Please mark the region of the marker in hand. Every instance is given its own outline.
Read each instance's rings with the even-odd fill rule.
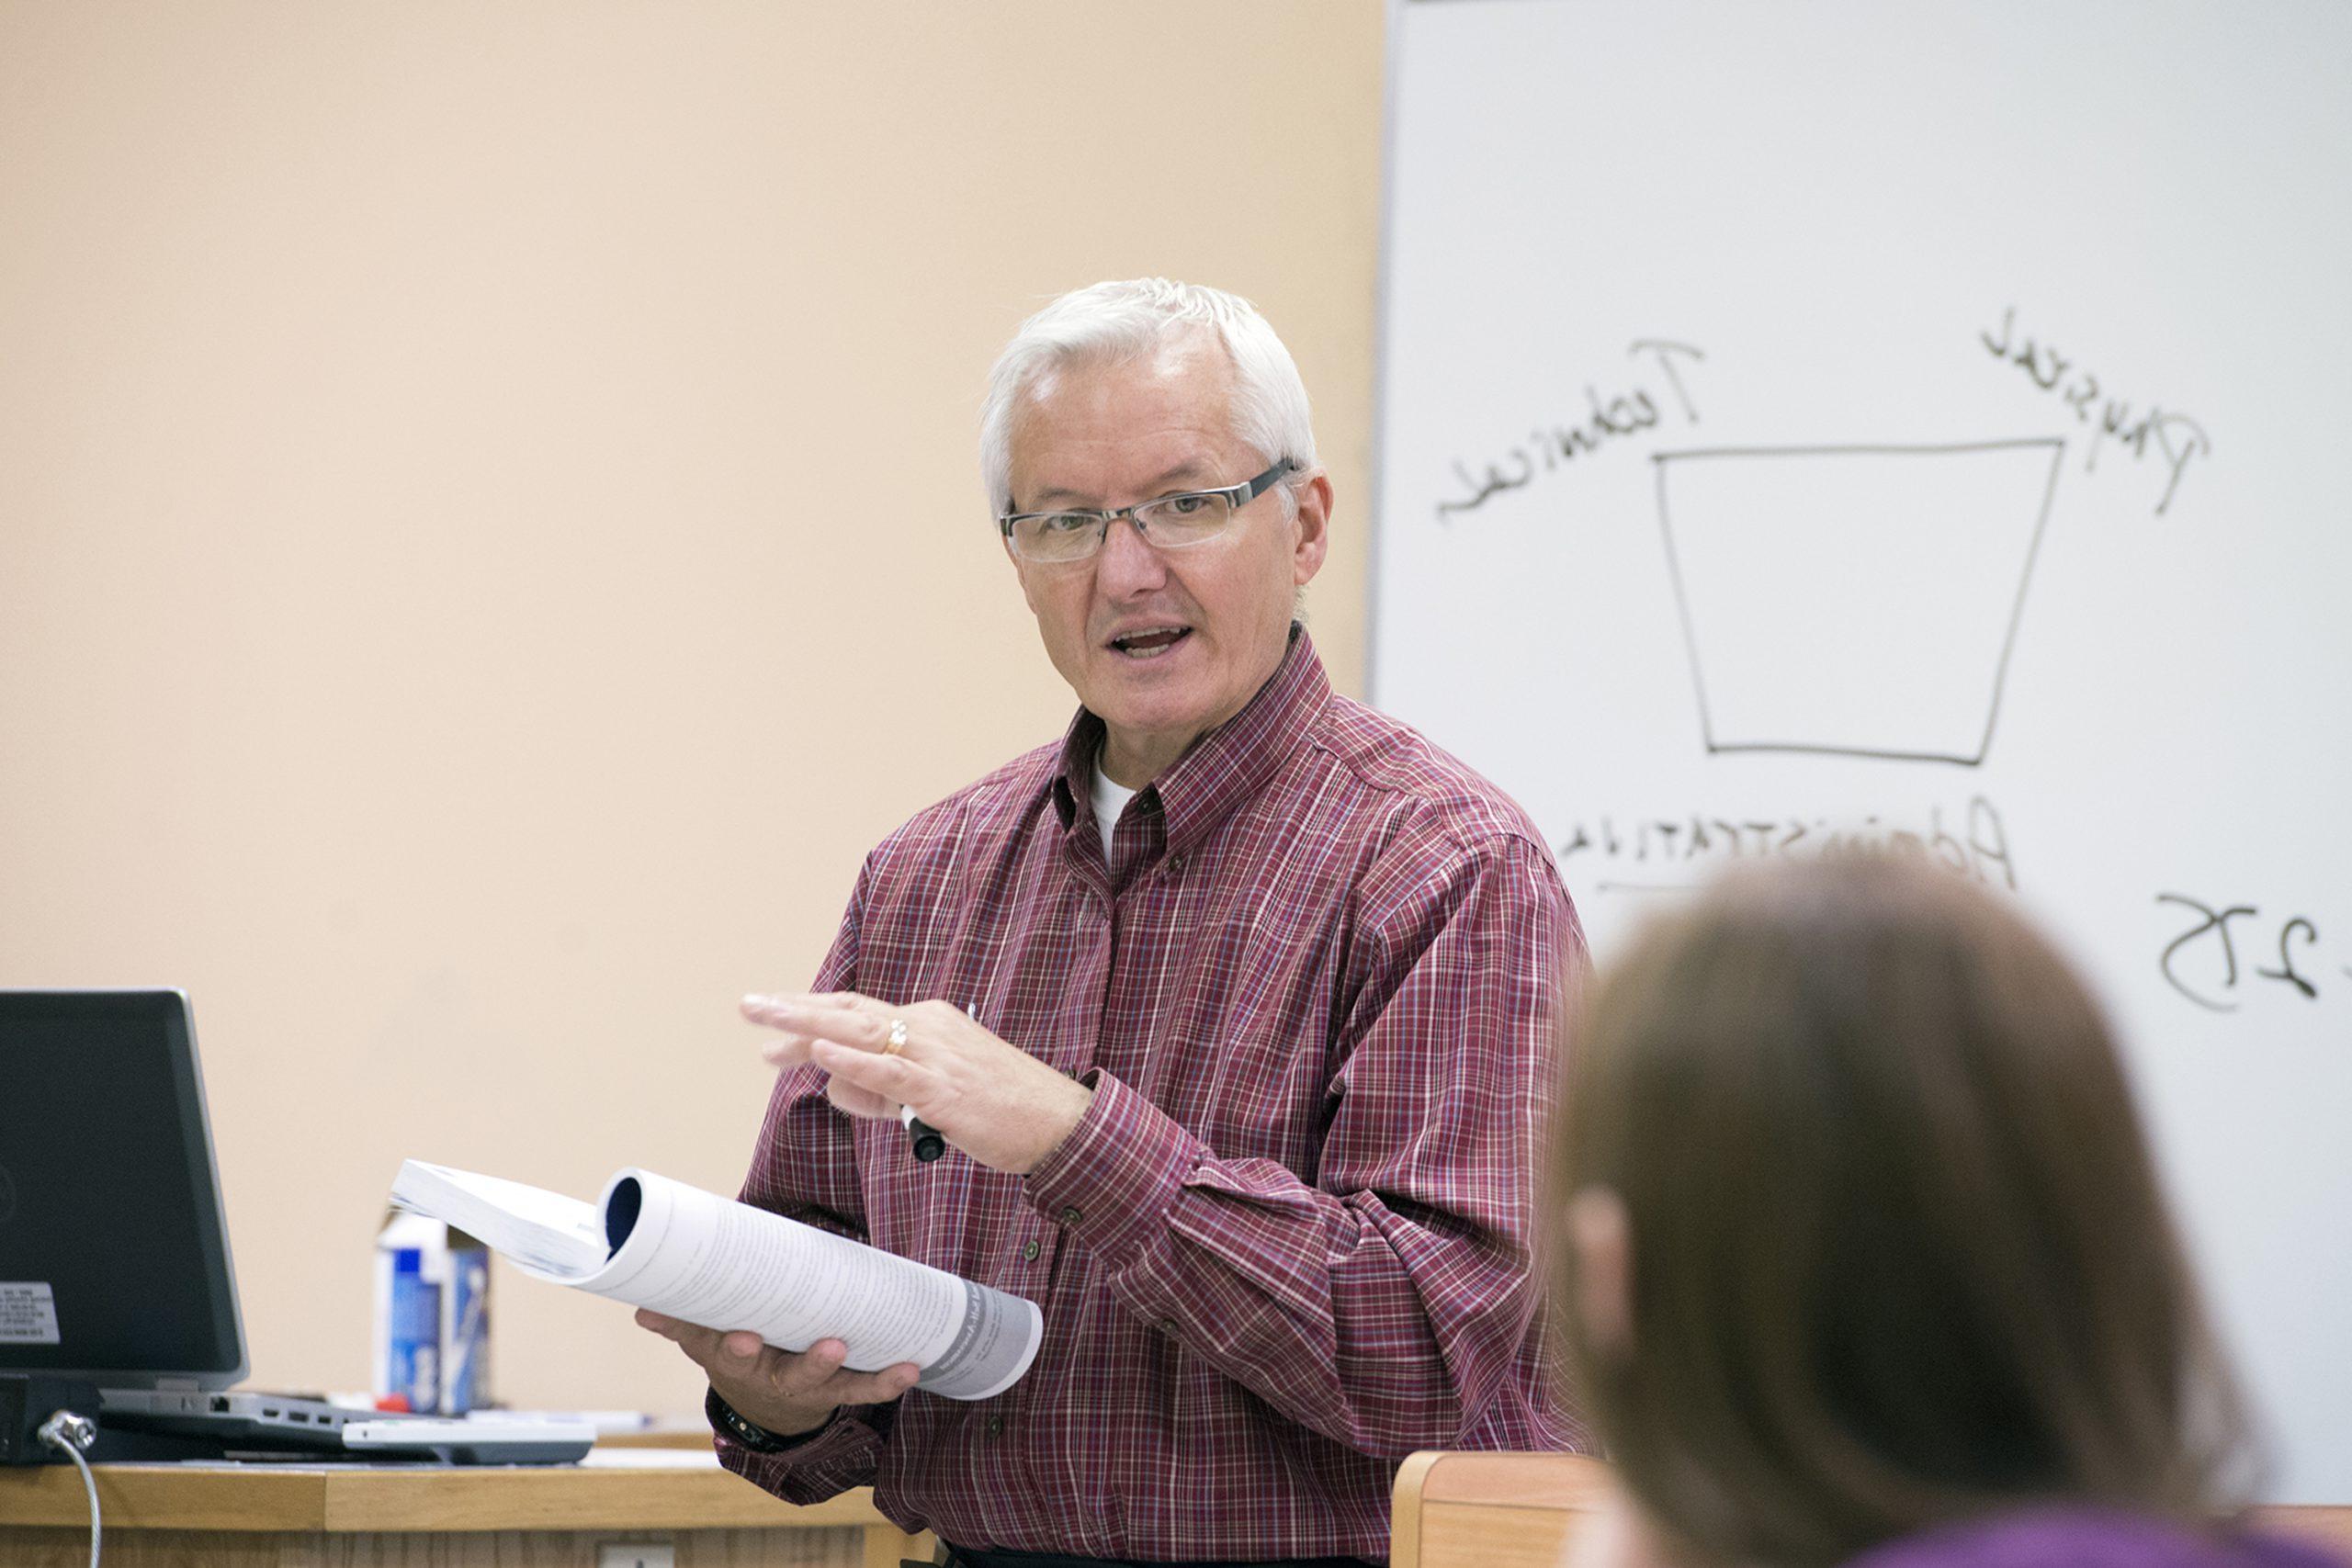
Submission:
[[[901,1106],[900,1119],[909,1134],[911,1151],[917,1162],[929,1163],[941,1158],[947,1145],[944,1135],[916,1116],[912,1106]]]
[[[919,1163],[933,1163],[944,1154],[947,1145],[944,1134],[919,1118],[911,1107],[901,1105],[900,1119],[909,1134],[910,1151]],[[978,1020],[977,1007],[967,1003],[963,1010],[976,1023]]]

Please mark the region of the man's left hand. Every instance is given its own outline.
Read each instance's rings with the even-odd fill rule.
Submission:
[[[981,1165],[1024,1176],[1057,1146],[1083,1118],[1093,1091],[989,1032],[959,1008],[937,999],[899,1008],[851,991],[792,996],[748,996],[741,1006],[745,1018],[778,1032],[781,1038],[762,1047],[763,1057],[779,1069],[811,1063],[830,1074],[829,1099],[854,1116],[897,1119],[903,1105]],[[903,1025],[902,1043],[891,1050],[893,1025]]]

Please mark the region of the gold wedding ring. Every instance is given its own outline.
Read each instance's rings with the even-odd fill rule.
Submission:
[[[893,1019],[889,1023],[888,1035],[880,1054],[887,1056],[896,1056],[903,1051],[909,1037],[908,1026],[904,1019]]]

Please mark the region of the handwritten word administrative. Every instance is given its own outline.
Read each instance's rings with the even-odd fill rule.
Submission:
[[[1604,398],[1596,383],[1587,383],[1588,414],[1575,423],[1552,424],[1531,431],[1526,441],[1475,470],[1459,457],[1451,466],[1463,493],[1436,504],[1439,521],[1450,524],[1456,515],[1476,510],[1496,496],[1525,487],[1538,478],[1658,425],[1664,417],[1659,401],[1640,383]],[[1628,347],[1629,357],[1651,357],[1686,423],[1697,424],[1700,416],[1681,374],[1682,363],[1704,361],[1704,352],[1691,345],[1660,339],[1636,339]]]
[[[1991,357],[2017,367],[2040,390],[2058,396],[2075,412],[2079,423],[2091,424],[2097,409],[2096,432],[2086,449],[2086,469],[2096,471],[2100,452],[2110,439],[2131,454],[2136,464],[2154,451],[2166,469],[2163,491],[2153,511],[2162,516],[2167,510],[2192,459],[2211,457],[2212,443],[2201,425],[2192,417],[2152,405],[2137,412],[2129,400],[2103,395],[2099,378],[2049,342],[2016,333],[2016,307],[2006,310],[1999,333],[1980,332],[1979,340]]]
[[[1704,813],[1605,815],[1574,824],[1573,835],[1555,847],[1563,872],[1577,892],[1662,891],[1687,887],[1714,864],[1743,859],[1806,859],[1857,854],[1883,854],[1931,860],[1958,874],[2013,891],[2018,886],[2015,864],[2000,813],[1985,796],[1974,795],[1948,820],[1942,804],[1929,804],[1925,815],[1892,824],[1874,813],[1842,821],[1798,815]]]
[[[2320,999],[2320,979],[2334,979],[2322,972],[2328,966],[2320,954],[2320,928],[2304,914],[2266,918],[2256,905],[2210,902],[2179,893],[2160,892],[2154,902],[2178,910],[2181,926],[2159,955],[2159,973],[2177,992],[2203,1010],[2224,1012],[2238,1010],[2241,980],[2285,987],[2273,995],[2298,996],[2308,1003]],[[2245,964],[2240,964],[2241,936],[2252,950]],[[2352,977],[2352,965],[2334,964],[2344,976]],[[2235,932],[2232,921],[2245,922]],[[2275,952],[2277,964],[2265,962]]]

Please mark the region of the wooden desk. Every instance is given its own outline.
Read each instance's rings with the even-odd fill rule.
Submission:
[[[931,1538],[904,1536],[876,1511],[864,1489],[805,1508],[784,1503],[697,1456],[654,1450],[600,1453],[580,1466],[435,1468],[309,1465],[113,1464],[97,1467],[106,1563],[114,1568],[201,1562],[205,1568],[596,1568],[603,1543],[670,1543],[677,1568],[895,1568],[903,1557],[928,1559]],[[14,1568],[85,1568],[88,1559],[86,1492],[72,1465],[0,1470],[0,1561]]]
[[[1608,1466],[1598,1460],[1564,1454],[1424,1451],[1407,1459],[1392,1489],[1392,1568],[1558,1568],[1565,1548],[1591,1519],[1610,1486]],[[2352,1564],[2352,1506],[2273,1506],[2252,1509],[2251,1521],[2259,1529],[2315,1541]]]

